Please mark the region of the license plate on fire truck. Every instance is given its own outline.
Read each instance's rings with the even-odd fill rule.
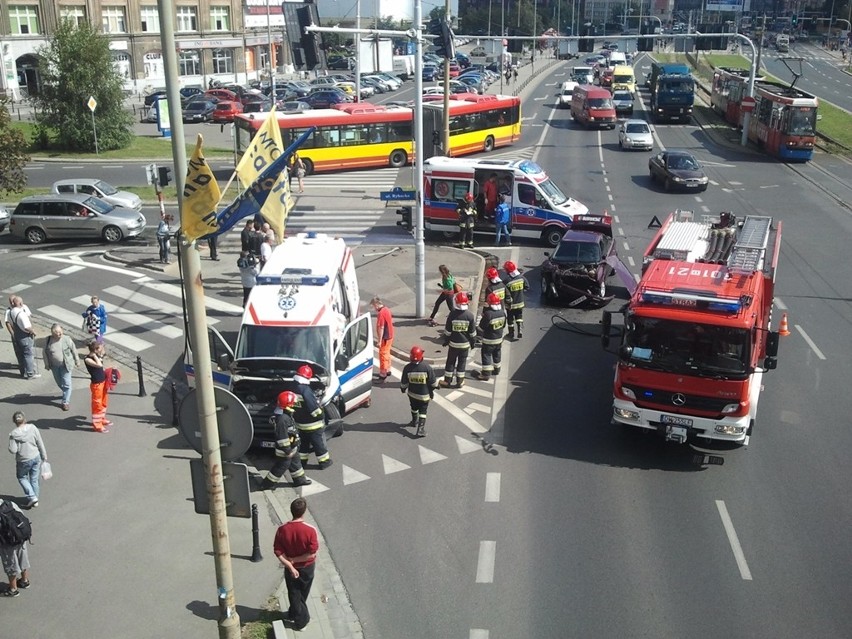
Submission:
[[[261,441],[261,447],[264,448],[274,448],[275,446],[275,441],[269,441],[263,440],[265,441]]]
[[[689,427],[693,427],[693,420],[690,418],[672,415],[662,414],[660,420],[662,424]]]

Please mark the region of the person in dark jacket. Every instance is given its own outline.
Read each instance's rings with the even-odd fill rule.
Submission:
[[[275,451],[276,461],[263,480],[261,487],[264,491],[274,487],[288,470],[295,487],[309,485],[313,482],[306,476],[298,454],[300,443],[300,438],[296,423],[293,417],[294,407],[298,399],[295,393],[291,391],[284,391],[277,396],[277,407],[273,418],[275,425]]]
[[[496,208],[495,215],[496,234],[495,243],[496,247],[500,245],[502,235],[505,234],[507,246],[511,246],[511,235],[510,230],[511,214],[511,210],[504,195],[500,194],[498,198],[499,203]]]
[[[450,387],[455,376],[456,382],[455,387],[459,388],[464,385],[466,364],[469,351],[473,346],[476,334],[476,327],[474,315],[468,308],[469,300],[467,293],[461,292],[455,295],[455,309],[449,314],[445,327],[445,332],[447,336],[448,351],[443,378],[438,385],[444,388]]]
[[[507,311],[508,335],[509,339],[514,339],[515,335],[515,329],[517,326],[517,335],[518,339],[522,338],[524,299],[525,292],[529,290],[529,283],[526,279],[519,271],[516,265],[510,261],[504,262],[504,269],[507,275],[507,279],[505,281],[508,301]]]
[[[479,327],[481,335],[481,372],[474,372],[474,376],[483,381],[488,381],[492,374],[496,376],[500,373],[503,336],[506,323],[506,314],[503,308],[502,301],[495,293],[489,293],[487,297],[487,305],[483,312]]]
[[[459,203],[456,210],[458,216],[460,233],[459,234],[459,248],[474,248],[473,239],[474,230],[477,213],[472,193],[467,193]]]
[[[299,367],[297,373],[294,377],[295,387],[294,391],[297,396],[297,401],[294,412],[294,419],[298,428],[301,441],[300,448],[300,458],[303,465],[307,463],[312,450],[316,456],[320,470],[333,464],[327,447],[324,433],[325,423],[324,411],[310,386],[310,380],[314,377],[313,369],[306,364]]]
[[[429,402],[434,396],[434,392],[438,384],[437,379],[432,366],[423,361],[424,353],[422,348],[415,345],[410,349],[410,361],[402,371],[400,387],[401,392],[408,395],[411,413],[411,421],[406,425],[412,428],[416,426],[416,437],[426,437],[425,426]]]
[[[241,240],[241,251],[246,251],[251,253],[252,245],[252,236],[254,232],[254,224],[253,220],[247,220],[244,229],[240,232]]]
[[[488,282],[486,286],[485,293],[486,298],[493,293],[499,298],[500,302],[504,309],[506,308],[506,296],[507,294],[505,284],[499,274],[498,270],[494,267],[490,267],[486,271],[485,275]]]

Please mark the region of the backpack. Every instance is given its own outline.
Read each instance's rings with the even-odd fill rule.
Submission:
[[[105,371],[105,382],[107,392],[112,391],[119,382],[121,378],[121,374],[118,368],[107,368]]]
[[[13,507],[10,502],[4,501],[0,506],[0,543],[12,547],[17,547],[30,540],[32,533],[32,527],[28,518],[21,512]]]

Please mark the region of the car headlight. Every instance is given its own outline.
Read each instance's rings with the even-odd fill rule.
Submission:
[[[718,433],[728,435],[740,435],[744,433],[746,429],[746,426],[731,425],[719,424],[715,426],[715,431]]]
[[[726,405],[722,408],[721,413],[724,414],[729,414],[737,412],[740,408],[740,403],[733,403]]]
[[[620,389],[621,393],[626,397],[631,400],[636,400],[636,397],[634,392],[630,388],[622,386]]]
[[[615,416],[626,420],[635,421],[639,421],[639,413],[636,411],[614,407],[613,412]]]
[[[673,181],[677,183],[682,183],[686,181],[684,180],[686,179],[675,176],[672,176]]]

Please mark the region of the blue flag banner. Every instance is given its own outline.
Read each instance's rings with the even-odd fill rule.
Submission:
[[[299,147],[314,131],[316,127],[310,127],[291,144],[279,157],[275,158],[248,188],[242,193],[228,206],[217,215],[218,230],[215,235],[220,235],[232,229],[237,222],[244,218],[256,215],[262,208],[273,189],[279,176],[286,167],[291,156]]]

